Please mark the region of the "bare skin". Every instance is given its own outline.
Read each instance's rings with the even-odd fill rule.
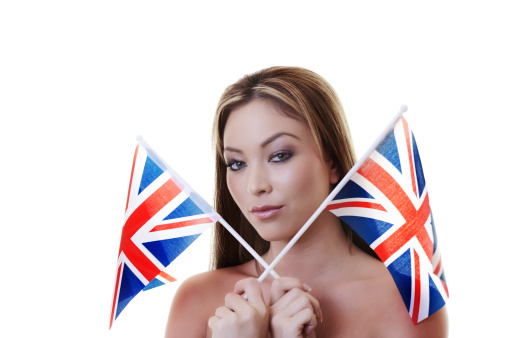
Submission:
[[[325,210],[276,267],[277,273],[283,277],[275,281],[270,276],[260,284],[256,280],[258,274],[253,261],[234,267],[211,271],[192,277],[183,283],[175,296],[167,325],[166,337],[414,337],[447,337],[447,317],[445,307],[418,325],[413,324],[392,278],[383,264],[349,243],[337,218]],[[331,164],[322,157],[310,132],[302,123],[284,115],[269,101],[257,99],[231,112],[224,133],[225,156],[230,168],[227,179],[230,192],[247,219],[262,237],[270,242],[270,249],[263,257],[268,263],[272,261],[330,192],[330,186],[340,180]],[[245,292],[249,299],[242,297]]]
[[[433,315],[417,325],[413,324],[394,283],[383,264],[365,255],[358,248],[353,248],[349,266],[341,271],[332,268],[323,275],[305,279],[305,283],[311,287],[310,294],[319,300],[323,321],[317,320],[316,337],[447,337],[447,315],[445,307]],[[197,275],[184,282],[173,301],[171,313],[167,326],[166,337],[212,337],[212,333],[208,325],[209,318],[215,315],[216,309],[223,305],[225,297],[233,291],[237,282],[258,276],[253,261],[237,267],[217,270]],[[268,277],[261,286],[265,303],[270,304],[272,278]],[[362,264],[363,270],[355,273],[354,264]]]

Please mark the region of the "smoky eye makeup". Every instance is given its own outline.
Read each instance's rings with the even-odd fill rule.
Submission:
[[[279,163],[285,162],[286,161],[290,159],[293,155],[293,151],[289,150],[281,150],[283,151],[278,151],[271,156],[270,158],[270,162]]]
[[[265,148],[268,154],[268,158],[269,162],[278,163],[282,163],[290,159],[294,154],[298,146],[292,139],[286,136],[283,136],[275,140]]]
[[[233,159],[226,161],[226,166],[229,170],[233,171],[237,171],[247,166],[248,165],[244,162],[239,160]]]

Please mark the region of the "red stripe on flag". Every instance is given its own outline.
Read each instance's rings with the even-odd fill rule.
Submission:
[[[139,145],[138,144],[135,150],[134,158],[132,167],[131,174],[128,191],[127,201],[125,210],[127,210],[129,205],[131,188],[133,177],[135,166],[137,156],[139,147]]]
[[[410,166],[411,177],[412,183],[412,187],[415,195],[418,196],[416,187],[415,172],[413,160],[412,148],[411,147],[410,132],[408,128],[408,124],[404,118],[402,118],[403,125],[405,136],[406,143]]]
[[[431,262],[433,253],[433,243],[424,226],[430,214],[429,198],[427,194],[421,206],[418,211],[414,206],[404,190],[392,176],[386,172],[383,168],[370,158],[368,158],[357,172],[367,179],[373,184],[390,200],[400,213],[404,219],[406,223],[385,240],[377,246],[374,250],[382,261],[384,262],[394,253],[398,250],[413,237],[417,237]]]
[[[439,275],[438,274],[440,271],[441,267],[442,263],[441,265],[442,261],[441,258],[440,258],[436,267],[433,272],[435,275]]]
[[[356,201],[354,202],[341,202],[333,204],[328,205],[326,208],[328,210],[332,210],[344,208],[359,208],[374,209],[382,211],[386,211],[382,205],[376,203],[366,202]]]
[[[169,282],[173,282],[177,280],[176,279],[170,275],[163,271],[161,271],[159,275],[160,276],[165,279],[169,281]]]
[[[116,308],[117,302],[118,290],[120,278],[121,269],[123,265],[123,263],[122,262],[118,268],[117,274],[115,287],[114,296],[111,313],[110,324],[109,329],[111,329],[114,319],[114,313]]]
[[[437,277],[440,272],[441,274],[442,264],[442,259],[440,256],[439,262],[433,273],[434,273]],[[447,295],[447,297],[449,297],[449,293],[448,288],[445,282],[440,278],[441,281],[445,291]]]
[[[447,297],[449,297],[449,293],[448,288],[445,282],[442,280],[442,284],[445,290]]]
[[[421,291],[420,268],[419,256],[418,255],[416,251],[414,249],[413,253],[414,253],[415,283],[414,296],[413,309],[412,320],[414,324],[417,324],[418,322],[420,303]]]
[[[207,218],[200,218],[198,219],[189,220],[171,223],[161,224],[154,227],[150,232],[152,232],[171,229],[180,228],[184,227],[198,224],[213,223],[211,219]]]
[[[149,282],[158,275],[161,270],[130,240],[138,230],[175,197],[181,192],[181,189],[170,179],[160,187],[141,204],[130,216],[125,223],[123,228],[119,254],[123,251],[126,256],[130,261]]]

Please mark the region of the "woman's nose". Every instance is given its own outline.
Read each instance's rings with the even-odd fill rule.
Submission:
[[[266,169],[260,164],[254,164],[249,166],[248,174],[247,191],[251,194],[258,195],[271,192],[272,188],[269,179],[269,175]]]

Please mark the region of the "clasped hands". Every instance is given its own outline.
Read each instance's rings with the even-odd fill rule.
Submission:
[[[269,305],[264,300],[261,284],[254,278],[242,279],[236,283],[234,291],[225,296],[225,305],[216,309],[215,315],[209,319],[208,325],[212,333],[212,337],[220,337],[263,338],[270,337],[274,338],[315,337],[315,331],[318,321],[322,321],[322,313],[318,300],[310,294],[311,288],[298,279],[289,277],[283,277],[272,282]]]

